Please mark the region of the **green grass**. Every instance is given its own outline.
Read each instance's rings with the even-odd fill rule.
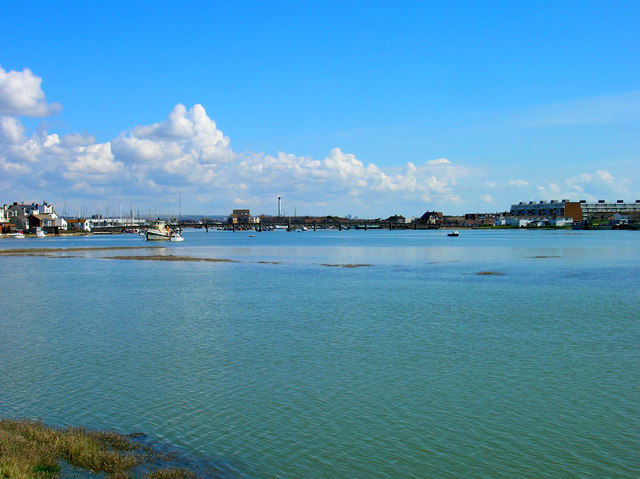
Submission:
[[[60,477],[62,469],[61,465],[65,462],[77,468],[93,473],[105,473],[112,478],[127,478],[137,466],[152,464],[159,456],[148,448],[144,448],[124,435],[113,432],[92,431],[77,427],[56,428],[47,426],[38,421],[26,420],[0,419],[0,479],[54,479]],[[177,479],[198,477],[193,471],[181,468],[160,468],[143,476],[152,479]]]

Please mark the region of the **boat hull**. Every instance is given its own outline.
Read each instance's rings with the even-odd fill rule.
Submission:
[[[166,241],[170,240],[170,234],[162,232],[147,231],[145,236],[147,241]]]

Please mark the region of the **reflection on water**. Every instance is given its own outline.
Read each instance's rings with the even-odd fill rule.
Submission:
[[[231,470],[252,477],[633,477],[639,468],[637,390],[639,376],[640,234],[632,232],[554,232],[462,231],[459,238],[446,238],[446,232],[355,232],[261,233],[252,238],[240,233],[187,231],[184,241],[153,250],[65,252],[63,257],[0,257],[0,275],[7,299],[0,324],[0,409],[3,415],[37,417],[54,424],[78,424],[128,433],[140,431],[193,455],[228,464]],[[238,262],[112,261],[102,257],[149,254],[232,259]],[[146,246],[134,237],[86,239],[82,246]],[[322,265],[371,264],[362,268],[327,267]],[[47,247],[72,244],[47,240]],[[478,275],[489,270],[501,275]]]

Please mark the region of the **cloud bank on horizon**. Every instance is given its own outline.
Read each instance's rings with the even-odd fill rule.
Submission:
[[[412,216],[434,209],[449,213],[507,210],[512,202],[533,199],[583,198],[588,200],[633,194],[628,179],[615,178],[606,167],[540,183],[540,174],[533,175],[530,167],[512,168],[507,171],[494,171],[490,166],[478,167],[444,158],[425,159],[423,165],[407,162],[400,168],[382,168],[335,147],[322,160],[280,151],[273,155],[262,152],[235,152],[231,143],[199,103],[188,107],[177,103],[166,119],[155,124],[135,126],[109,141],[97,142],[93,134],[73,132],[64,134],[49,132],[50,125],[44,120],[31,132],[20,118],[41,119],[58,115],[63,105],[48,102],[41,86],[42,80],[28,69],[7,72],[0,67],[0,184],[5,196],[1,201],[40,201],[81,203],[90,210],[130,202],[142,211],[154,207],[173,208],[180,192],[186,213],[226,214],[233,208],[246,207],[257,213],[275,214],[275,197],[282,196],[285,201],[285,213],[318,214],[373,216],[385,217],[395,213]]]

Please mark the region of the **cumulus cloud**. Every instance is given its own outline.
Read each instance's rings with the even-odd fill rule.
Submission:
[[[61,109],[61,105],[54,103],[48,104],[41,86],[42,79],[33,74],[29,69],[25,69],[21,72],[17,71],[6,71],[0,66],[0,114],[5,115],[18,116],[45,117],[58,113]]]
[[[0,69],[0,170],[7,186],[7,178],[17,178],[13,185],[32,186],[38,198],[44,188],[64,196],[69,191],[82,192],[83,196],[136,198],[153,204],[158,197],[167,197],[179,191],[208,205],[205,209],[224,210],[234,204],[263,205],[278,194],[297,200],[299,207],[315,208],[317,213],[344,213],[345,204],[375,210],[399,202],[415,203],[420,210],[426,202],[444,205],[462,202],[458,183],[478,173],[462,165],[455,164],[445,158],[432,159],[419,166],[409,161],[401,168],[382,168],[335,147],[320,159],[283,152],[272,155],[261,152],[234,152],[228,139],[200,104],[190,108],[177,104],[164,120],[154,124],[134,126],[110,141],[98,142],[92,134],[71,132],[63,134],[46,131],[44,126],[29,134],[18,118],[22,115],[43,116],[54,113],[57,107],[46,102],[40,79],[28,70],[7,73]]]
[[[116,157],[140,173],[161,172],[195,180],[206,180],[211,178],[217,166],[221,164],[234,161],[237,157],[231,148],[229,139],[217,128],[215,122],[208,117],[204,108],[200,105],[195,105],[189,110],[179,103],[164,122],[146,126],[138,126],[128,133],[124,133],[113,141],[113,152]]]
[[[24,141],[24,128],[17,118],[6,116],[0,116],[0,141],[9,144],[18,144]]]

